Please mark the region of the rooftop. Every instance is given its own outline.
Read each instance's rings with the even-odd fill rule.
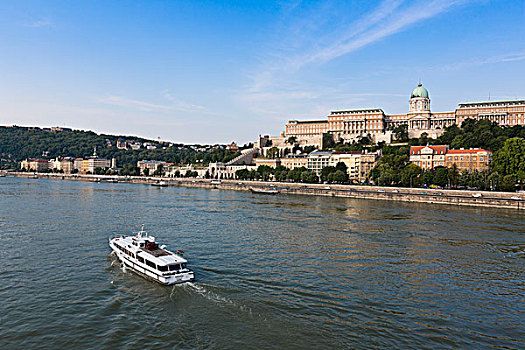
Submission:
[[[446,153],[449,154],[449,153],[452,154],[471,153],[475,153],[484,152],[488,152],[487,150],[481,149],[473,149],[463,150],[459,149],[461,150],[450,150]]]
[[[380,108],[359,108],[357,109],[350,109],[336,110],[332,110],[331,113],[336,113],[353,112],[368,112],[366,111],[379,112],[384,113],[382,109]]]
[[[508,99],[504,100],[493,100],[485,101],[471,102],[459,103],[460,108],[462,106],[480,104],[487,104],[506,103],[512,103],[510,102],[516,103],[525,104],[525,100],[521,99]]]
[[[328,121],[326,120],[312,120],[302,121],[294,120],[290,120],[289,123],[290,123],[305,124],[323,123],[328,123]]]

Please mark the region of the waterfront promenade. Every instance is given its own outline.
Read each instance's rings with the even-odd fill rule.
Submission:
[[[288,194],[322,196],[395,201],[484,207],[502,208],[506,209],[525,210],[525,193],[486,191],[454,190],[372,186],[298,183],[253,181],[200,179],[190,178],[171,178],[157,177],[101,175],[63,174],[42,173],[37,174],[38,178],[45,178],[82,181],[120,182],[127,183],[152,184],[161,181],[167,182],[169,186],[177,186],[242,191],[248,191],[252,188],[267,188],[272,187],[278,189],[281,194]],[[12,172],[8,176],[35,177],[33,173]]]

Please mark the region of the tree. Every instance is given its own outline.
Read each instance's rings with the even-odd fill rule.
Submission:
[[[458,181],[459,185],[465,187],[469,186],[470,176],[469,172],[467,170],[463,170],[459,176]]]
[[[487,178],[487,184],[491,190],[500,189],[501,189],[503,180],[503,178],[497,171],[493,171]]]
[[[159,164],[156,169],[153,173],[154,176],[160,176],[164,175],[163,164]]]
[[[345,173],[347,173],[348,168],[347,167],[345,163],[343,162],[338,162],[335,167],[336,170],[340,170]]]
[[[499,173],[503,175],[516,175],[520,172],[525,172],[525,139],[516,137],[506,140],[502,148],[493,155],[492,168]]]
[[[311,170],[307,170],[307,171],[302,172],[301,177],[301,181],[307,183],[316,183],[320,180],[319,179],[315,172]]]
[[[235,172],[237,178],[243,180],[244,180],[248,179],[249,175],[249,171],[246,169],[240,169]]]
[[[322,139],[322,148],[325,149],[331,149],[335,147],[335,143],[333,135],[329,133],[324,133]]]
[[[387,169],[383,171],[382,171],[380,175],[377,180],[377,183],[382,186],[389,186],[393,184],[394,182],[395,177],[393,172],[391,169]]]
[[[517,180],[515,175],[504,175],[502,183],[501,188],[506,191],[514,191]]]
[[[327,166],[327,167],[322,168],[320,175],[322,183],[323,182],[327,182],[328,180],[329,175],[333,173],[337,170],[335,167],[331,166]]]
[[[392,130],[395,138],[397,141],[404,142],[408,141],[408,125],[406,124],[402,124],[397,126]]]
[[[279,181],[285,181],[287,178],[289,170],[285,167],[281,165],[274,169],[274,175],[276,180]]]
[[[420,135],[420,136],[418,141],[419,145],[425,145],[429,142],[428,133],[424,132]]]
[[[372,138],[370,134],[366,134],[368,135],[363,135],[359,137],[359,144],[364,145],[368,145],[372,144]]]
[[[308,154],[316,150],[318,148],[314,146],[305,146],[302,150],[302,152]]]
[[[449,170],[445,167],[437,167],[435,170],[435,175],[433,181],[434,184],[443,187],[447,186],[448,182],[448,176]]]
[[[268,181],[273,173],[273,168],[269,166],[265,165],[261,165],[257,168],[258,178],[260,178],[264,181]]]
[[[449,187],[452,187],[457,185],[458,183],[459,175],[459,171],[456,164],[454,163],[452,167],[448,169],[448,179]]]
[[[273,159],[275,159],[279,157],[279,150],[276,146],[273,147],[269,149],[267,154],[268,158]]]
[[[431,169],[423,173],[421,179],[424,185],[428,186],[434,183],[434,175]]]
[[[144,168],[143,171],[143,175],[145,176],[149,176],[149,168]]]
[[[293,145],[297,142],[297,137],[293,136],[289,137],[286,141],[288,144]]]
[[[104,173],[104,169],[100,167],[96,167],[94,170],[94,174],[99,175],[105,174]]]
[[[418,165],[410,163],[401,172],[400,179],[402,186],[408,187],[417,186],[419,185],[419,178],[422,174],[422,170]]]
[[[341,170],[336,170],[333,174],[333,182],[340,183],[347,183],[348,181],[348,174],[345,172]]]

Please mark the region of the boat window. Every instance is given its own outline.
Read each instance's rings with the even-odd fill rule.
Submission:
[[[160,265],[157,267],[159,271],[168,271],[168,266],[162,266]]]
[[[183,270],[184,269],[186,268],[186,263],[182,263],[184,264],[181,264]]]
[[[156,268],[156,265],[152,262],[148,260],[145,260],[146,264],[147,265],[151,267]]]
[[[174,264],[176,265],[169,265],[169,270],[171,271],[175,271],[180,269],[180,265],[178,264]]]
[[[138,261],[142,263],[144,263],[144,259],[142,257],[138,256],[137,257]]]

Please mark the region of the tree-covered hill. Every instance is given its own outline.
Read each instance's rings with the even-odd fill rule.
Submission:
[[[430,143],[435,144],[441,144],[450,145],[450,149],[469,148],[483,148],[495,152],[503,147],[507,139],[517,137],[525,139],[525,127],[517,125],[510,127],[500,127],[497,123],[484,119],[477,121],[473,119],[467,119],[462,124],[460,128],[455,124],[447,128],[443,135]]]
[[[86,157],[92,155],[95,146],[99,157],[116,158],[118,167],[126,167],[135,166],[138,160],[159,160],[178,164],[199,163],[206,164],[210,162],[227,161],[234,158],[237,154],[218,146],[214,147],[210,146],[174,144],[163,144],[156,141],[130,136],[122,136],[99,134],[89,131],[74,130],[70,131],[52,131],[38,128],[14,127],[0,127],[0,156],[4,165],[12,165],[26,158],[44,158],[48,159],[60,156],[65,157]],[[142,144],[148,142],[157,147],[156,149],[149,149],[141,148],[137,150],[123,149],[117,149],[116,144],[118,138]]]

